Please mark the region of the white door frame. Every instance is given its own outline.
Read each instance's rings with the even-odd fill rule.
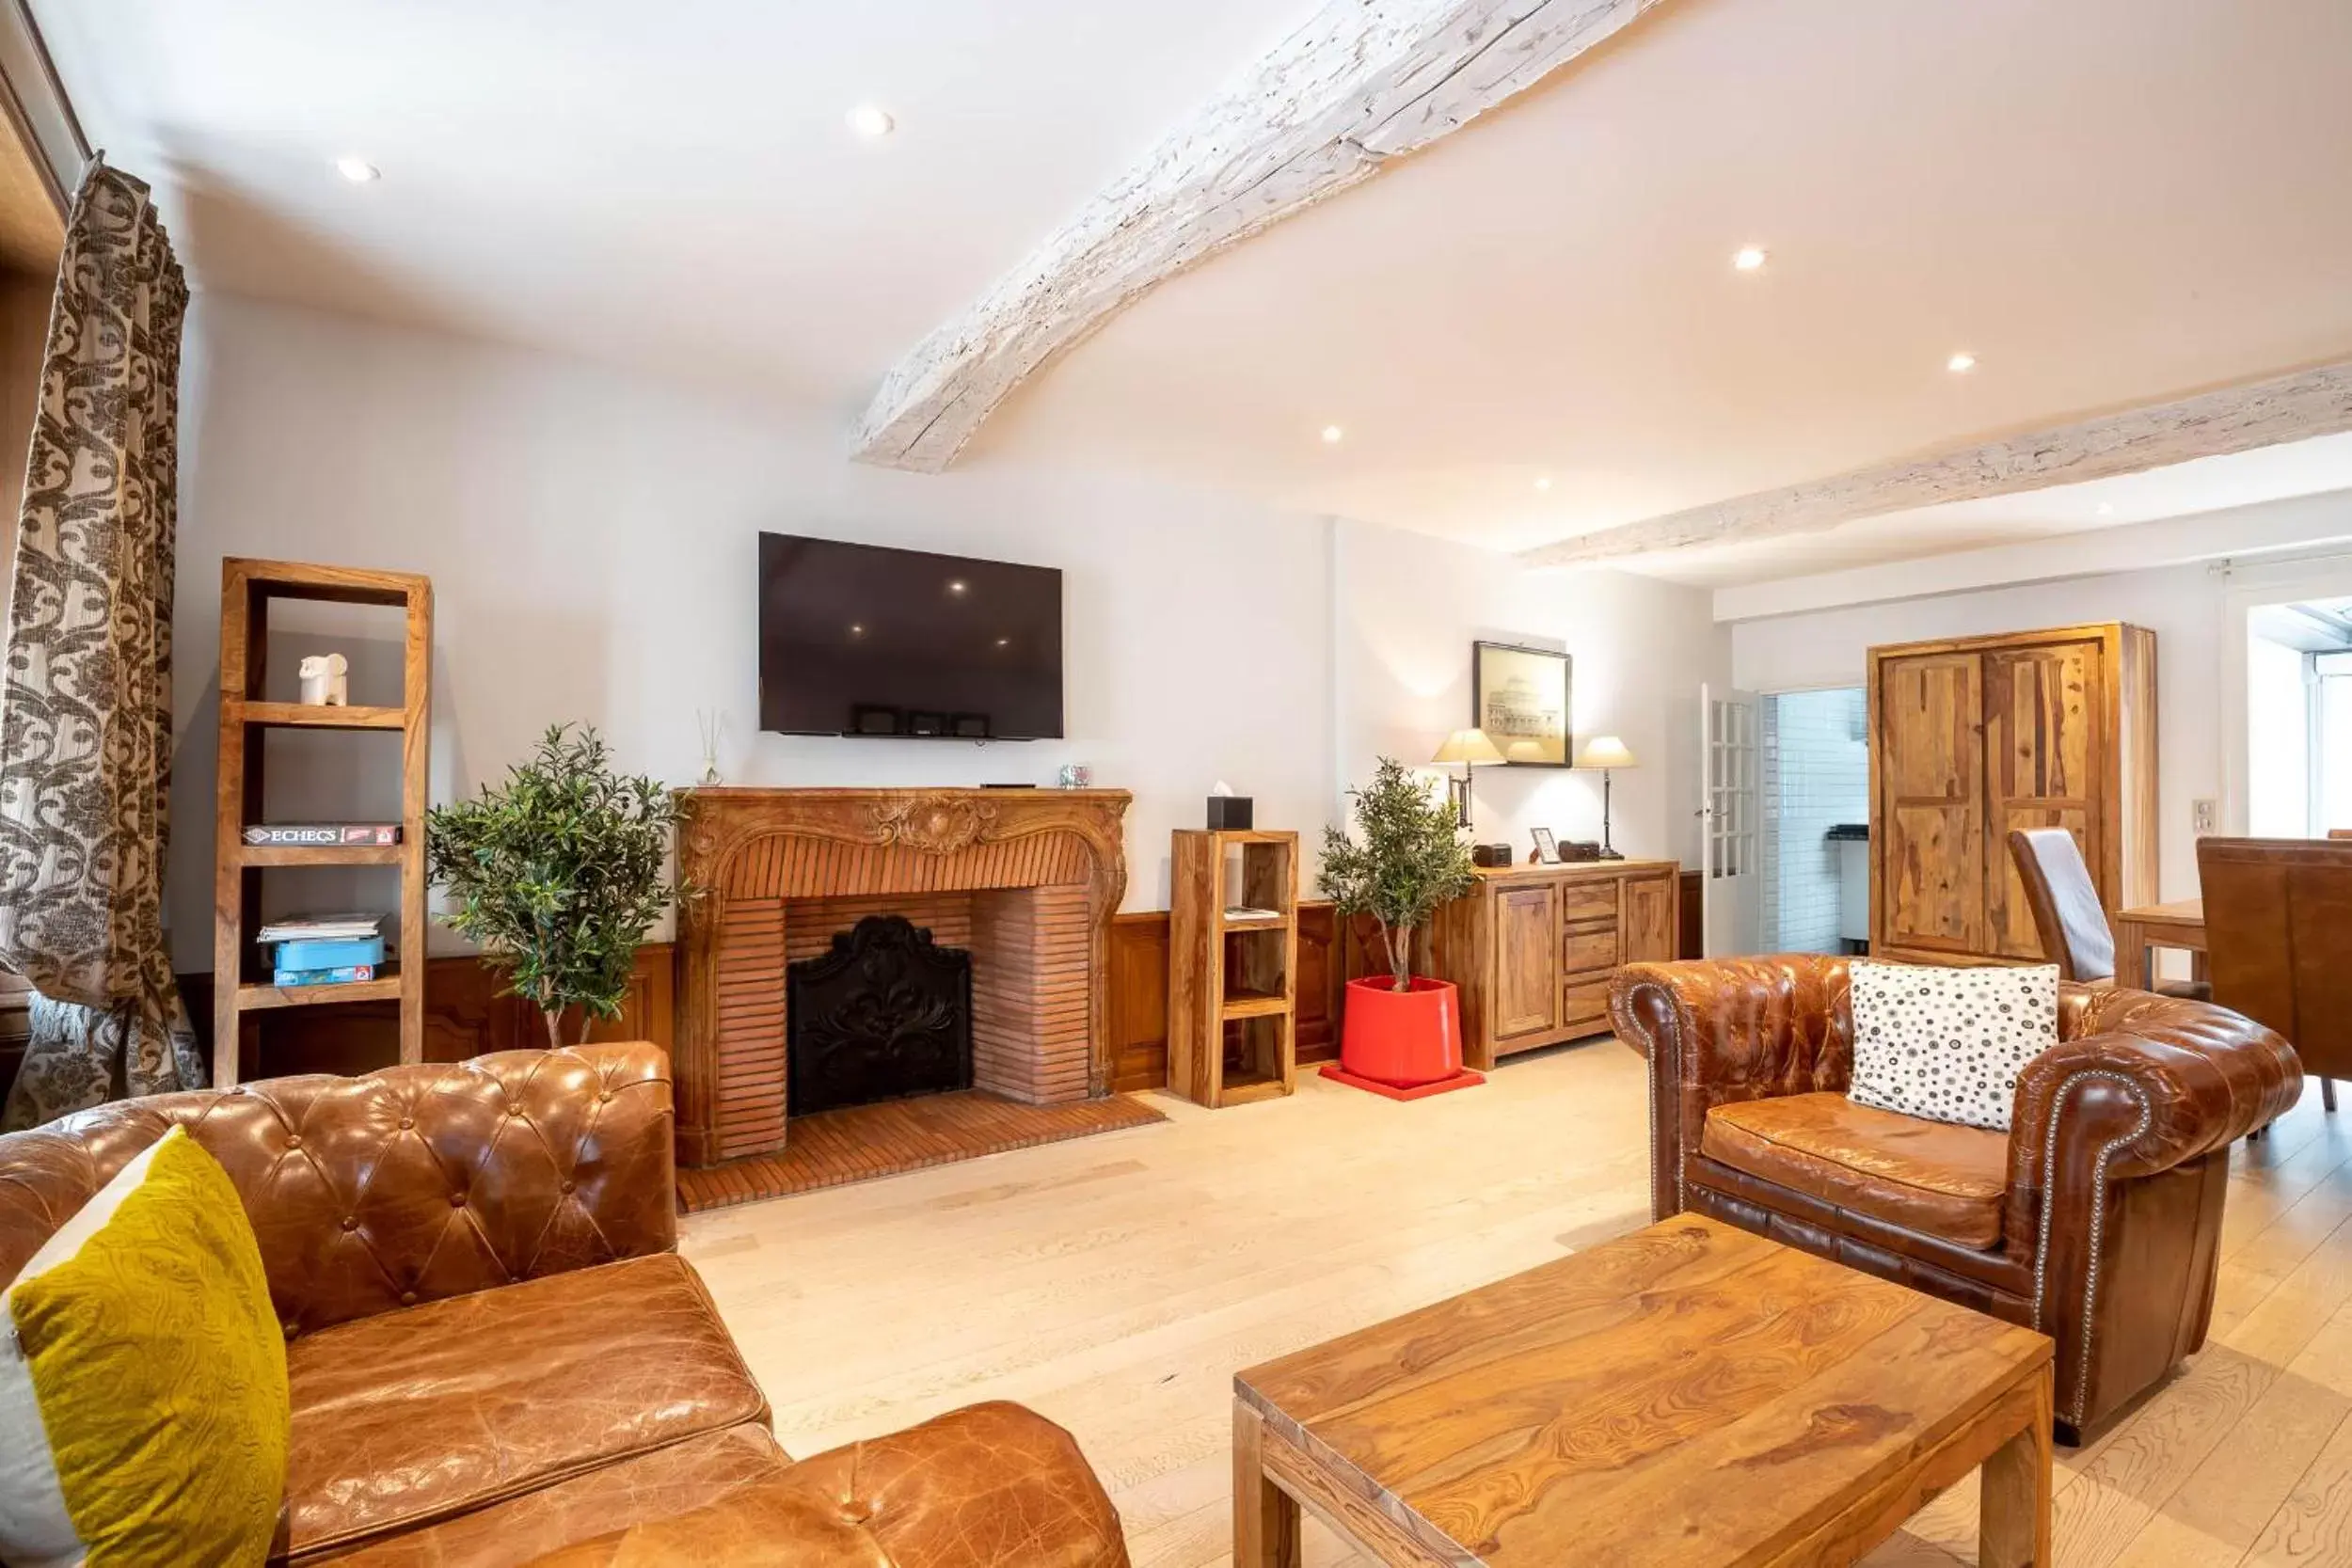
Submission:
[[[2226,835],[2244,835],[2248,831],[2248,782],[2250,772],[2247,705],[2247,653],[2250,611],[2258,606],[2352,595],[2352,554],[2332,552],[2289,560],[2259,559],[2246,562],[2221,562],[2211,568],[2223,583],[2219,684],[2220,746],[2222,768],[2221,826]]]

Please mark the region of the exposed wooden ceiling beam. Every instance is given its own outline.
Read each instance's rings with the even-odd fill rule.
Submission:
[[[1600,530],[1520,552],[1519,560],[1534,566],[1560,566],[1699,546],[1729,544],[1827,530],[1847,522],[1898,511],[2121,476],[2183,462],[2352,430],[2352,360],[2061,425],[1920,459],[1887,464]]]
[[[860,425],[855,455],[875,465],[943,471],[997,405],[1027,377],[1150,289],[1216,251],[1370,177],[1389,160],[1421,149],[1540,82],[1661,0],[1334,0],[1087,205],[973,306],[931,333],[890,372]]]

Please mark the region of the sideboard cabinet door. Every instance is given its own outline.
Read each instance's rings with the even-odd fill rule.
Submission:
[[[1672,961],[1677,953],[1678,873],[1629,874],[1623,881],[1619,933],[1620,962]]]
[[[1559,999],[1556,953],[1558,942],[1558,888],[1549,882],[1498,889],[1494,896],[1494,930],[1493,1032],[1498,1040],[1549,1031],[1557,1026]]]

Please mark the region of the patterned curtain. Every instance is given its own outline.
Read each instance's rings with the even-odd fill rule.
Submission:
[[[86,176],[67,226],[28,464],[0,678],[0,961],[35,986],[31,1040],[0,1128],[25,1127],[105,1100],[202,1085],[205,1075],[160,929],[171,731],[170,642],[176,525],[177,371],[187,288],[143,182],[99,165]]]

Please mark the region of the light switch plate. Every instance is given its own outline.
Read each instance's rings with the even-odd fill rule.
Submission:
[[[2218,832],[2218,801],[2208,797],[2192,800],[2192,834],[2199,837],[2216,835]]]

